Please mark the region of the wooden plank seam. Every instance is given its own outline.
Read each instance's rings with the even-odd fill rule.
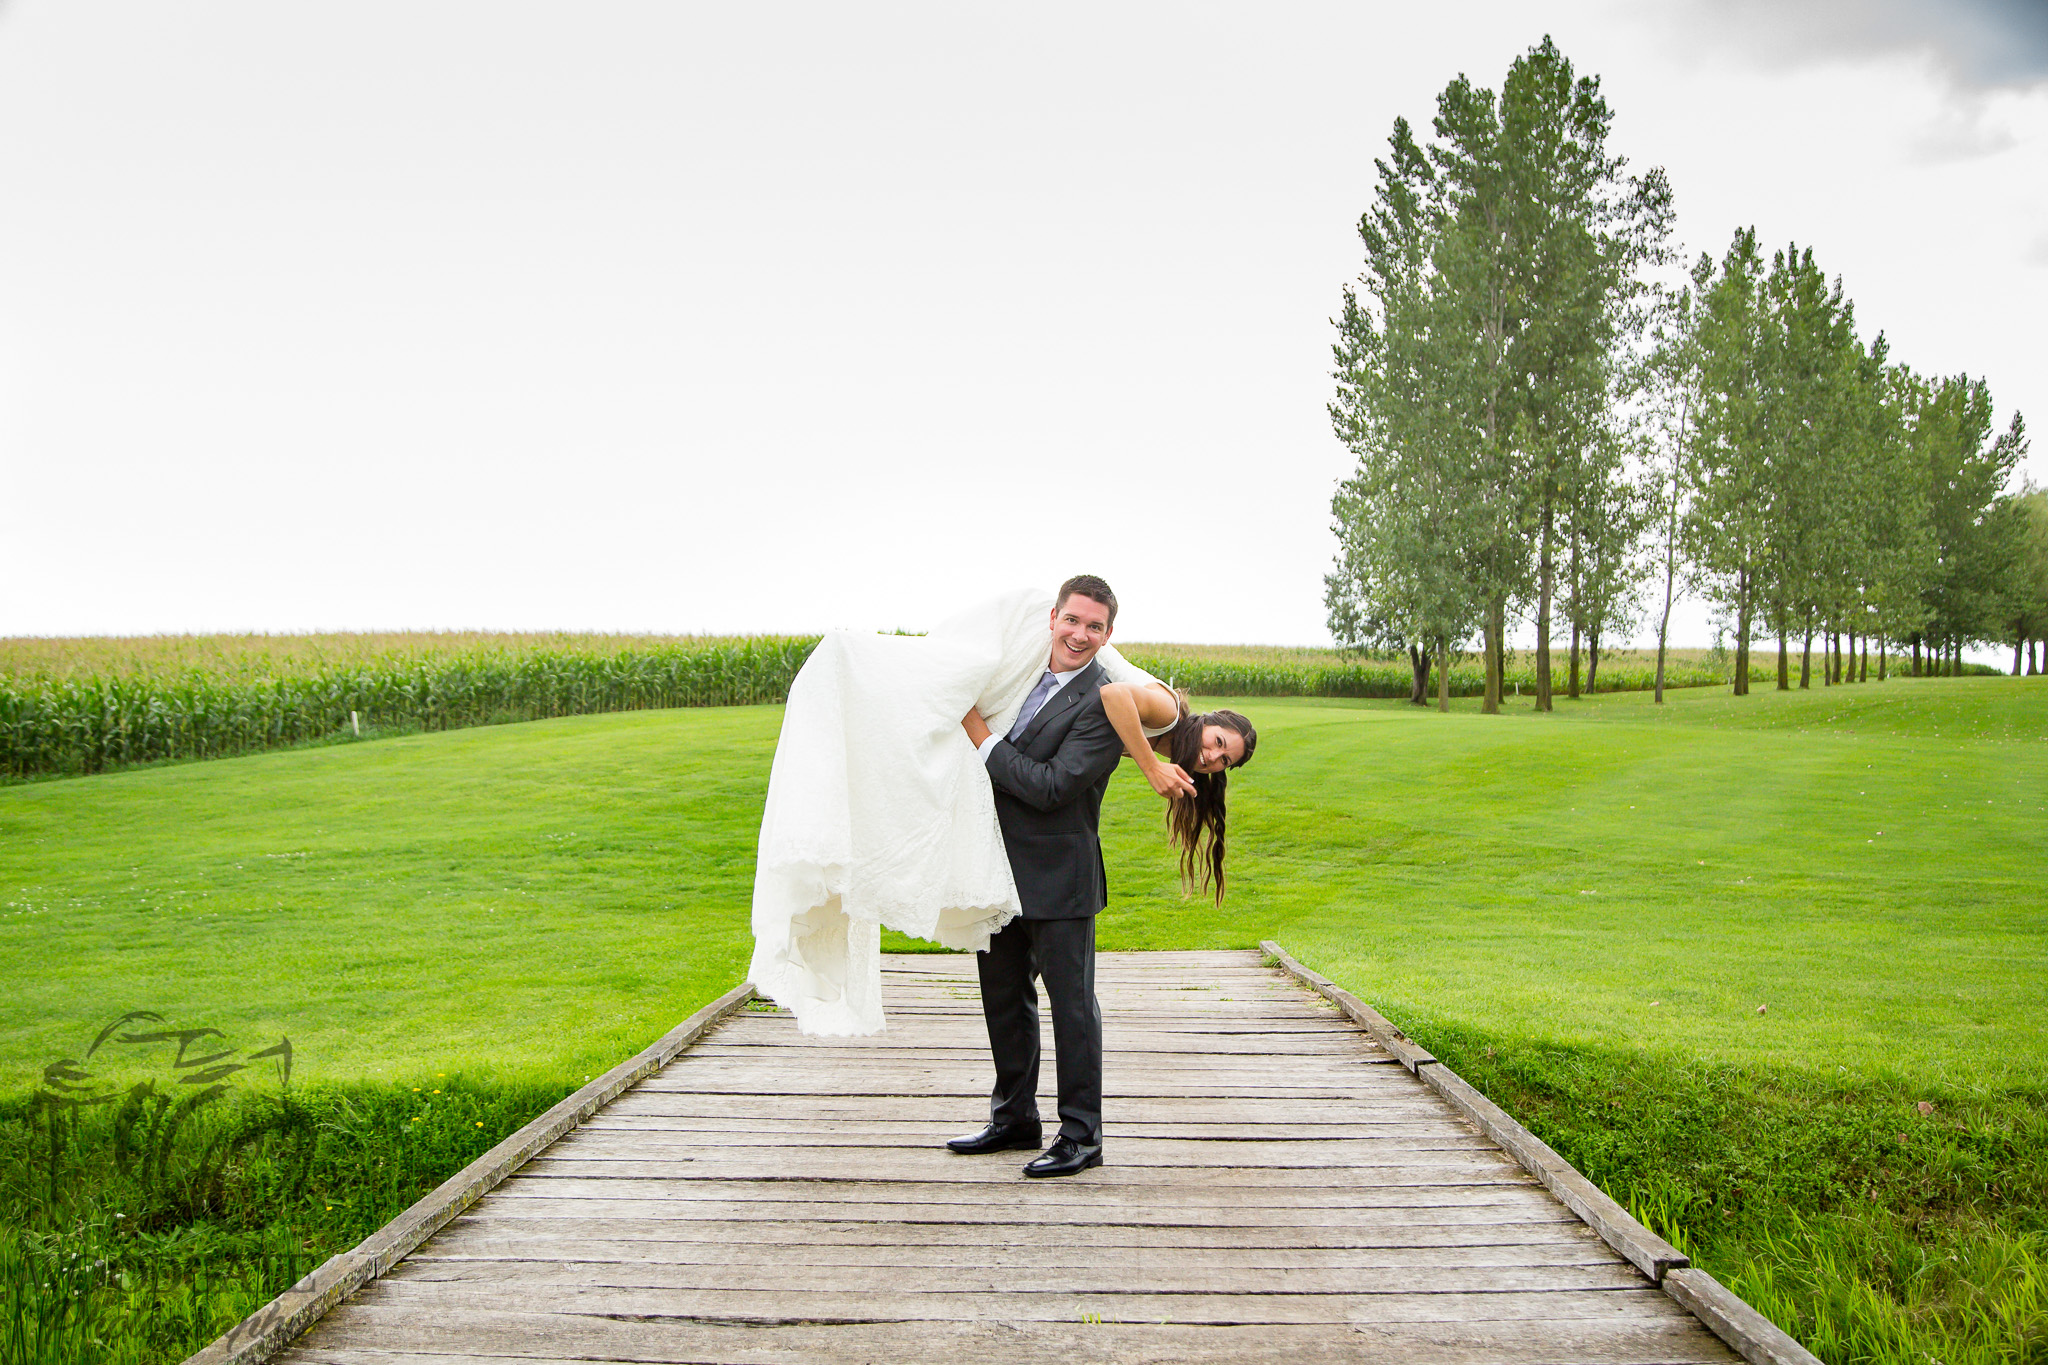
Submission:
[[[588,1083],[485,1153],[349,1251],[337,1254],[184,1362],[188,1365],[254,1365],[286,1346],[337,1304],[391,1268],[433,1234],[534,1157],[636,1083],[664,1067],[719,1020],[755,997],[749,981],[708,1004],[641,1052]]]
[[[1295,960],[1276,941],[1265,940],[1260,948],[1289,974],[1329,1000],[1478,1129],[1500,1146],[1614,1249],[1754,1365],[1820,1365],[1819,1359],[1705,1271],[1691,1267],[1687,1256],[1642,1225],[1572,1165],[1384,1017],[1330,980]]]

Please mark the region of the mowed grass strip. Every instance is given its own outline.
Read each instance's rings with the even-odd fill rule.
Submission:
[[[1113,783],[1104,821],[1114,898],[1100,925],[1104,948],[1244,947],[1270,935],[1416,1029],[1443,1023],[1504,1028],[1567,1043],[1677,1048],[1698,1057],[2002,1086],[2048,1081],[2039,988],[2048,920],[2048,684],[2022,679],[1929,679],[1750,697],[1681,693],[1659,709],[1628,693],[1561,705],[1555,716],[1436,714],[1395,702],[1241,699],[1262,729],[1257,762],[1232,778],[1231,891],[1223,907],[1181,896],[1154,799],[1128,768]],[[370,1079],[461,1069],[583,1075],[628,1054],[744,973],[753,849],[779,708],[742,707],[570,718],[0,789],[0,1084],[17,1088],[116,1012],[142,1007],[250,1037],[289,1033],[308,1076]]]

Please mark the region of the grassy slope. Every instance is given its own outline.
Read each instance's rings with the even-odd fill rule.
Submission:
[[[613,715],[443,733],[22,786],[0,791],[0,978],[15,985],[0,1002],[0,1087],[11,1091],[52,1056],[77,1053],[105,1018],[136,1007],[222,1028],[237,1040],[291,1035],[307,1079],[400,1078],[459,1071],[580,1078],[627,1055],[744,974],[753,837],[779,709],[736,708]]]
[[[1676,1047],[1694,1056],[1998,1084],[2048,1081],[2048,1037],[2037,1004],[2048,910],[2040,875],[2048,842],[2048,686],[1968,678],[1756,696],[1679,694],[1661,712],[1639,694],[1561,705],[1555,718],[1438,717],[1401,708],[1316,703],[1289,707],[1272,752],[1285,776],[1249,769],[1238,868],[1248,893],[1241,914],[1274,922],[1292,950],[1416,1029],[1441,1020],[1572,1042]]]
[[[1692,1055],[1994,1084],[2048,1081],[2048,1039],[2036,1005],[2048,911],[2038,887],[2048,840],[2048,688],[2022,679],[1910,681],[1745,699],[1680,693],[1661,712],[1633,694],[1562,704],[1556,717],[1437,715],[1390,702],[1247,702],[1263,728],[1258,761],[1236,778],[1232,897],[1224,910],[1178,897],[1151,798],[1128,769],[1116,782],[1105,823],[1116,899],[1101,925],[1104,947],[1247,946],[1270,934],[1412,1026],[1483,1025],[1559,1041],[1676,1047]],[[147,1007],[246,1037],[291,1033],[306,1076],[390,1078],[462,1069],[580,1076],[626,1054],[743,972],[752,841],[778,714],[772,707],[592,716],[0,789],[0,1029],[0,1086],[12,1090],[116,1011]]]

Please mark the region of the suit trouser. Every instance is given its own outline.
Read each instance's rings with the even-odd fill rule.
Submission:
[[[997,1124],[1036,1121],[1040,1064],[1040,1032],[1035,977],[1044,979],[1052,1013],[1059,1095],[1060,1134],[1091,1146],[1101,1142],[1101,1017],[1095,990],[1094,918],[1029,920],[1019,917],[992,937],[989,948],[977,955],[982,1000],[996,1073],[990,1116]]]

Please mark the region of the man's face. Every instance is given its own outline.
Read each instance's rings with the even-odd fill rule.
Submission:
[[[1111,632],[1107,607],[1080,593],[1072,593],[1051,613],[1052,645],[1049,667],[1056,672],[1071,672],[1086,667],[1102,646],[1110,640]]]

